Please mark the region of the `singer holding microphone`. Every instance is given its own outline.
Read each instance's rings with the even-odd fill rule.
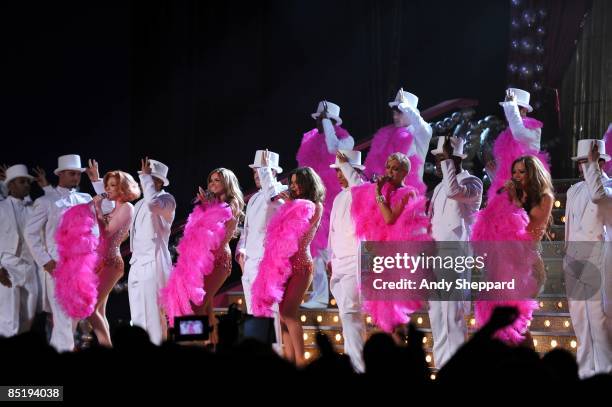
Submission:
[[[100,242],[98,248],[99,262],[96,270],[99,280],[97,302],[94,311],[88,319],[92,326],[100,345],[112,347],[109,325],[106,315],[106,304],[111,290],[124,274],[124,263],[120,251],[120,245],[128,236],[130,226],[133,220],[134,212],[134,206],[129,202],[139,198],[141,194],[140,188],[132,176],[124,171],[109,171],[103,178],[105,192],[94,197],[92,203],[98,222],[100,233]],[[104,214],[102,208],[102,202],[104,198],[115,203],[114,209],[109,214]],[[88,171],[97,171],[97,163],[90,161]]]
[[[216,344],[218,340],[217,321],[213,311],[213,298],[232,271],[232,259],[229,241],[236,236],[237,225],[243,214],[244,200],[237,178],[231,170],[219,167],[210,172],[207,178],[207,191],[200,187],[195,200],[196,204],[187,221],[182,238],[177,247],[179,257],[171,272],[167,285],[161,291],[162,304],[168,317],[170,326],[174,326],[174,318],[178,316],[194,314],[207,316],[211,330],[211,343]]]

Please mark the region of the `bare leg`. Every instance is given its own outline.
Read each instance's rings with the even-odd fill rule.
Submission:
[[[109,324],[105,314],[108,297],[115,284],[119,281],[123,274],[123,262],[119,265],[114,265],[108,268],[105,262],[98,275],[99,276],[98,295],[98,300],[93,313],[88,319],[92,326],[98,340],[99,344],[103,346],[112,347]]]
[[[286,340],[285,346],[291,346],[293,351],[295,362],[297,366],[303,366],[306,362],[304,355],[303,328],[299,319],[299,308],[305,293],[312,280],[312,271],[308,272],[300,272],[296,273],[289,279],[283,300],[280,304],[280,314],[284,325],[288,333],[286,337],[283,333],[283,339]]]
[[[203,303],[198,306],[194,306],[193,310],[196,315],[208,315],[209,322],[209,326],[215,327],[217,323],[214,311],[214,298],[225,281],[229,276],[231,272],[231,267],[227,268],[225,265],[215,268],[212,273],[204,278],[204,285],[206,292]],[[211,332],[211,337],[210,339],[213,344],[217,344],[218,340],[216,329]]]

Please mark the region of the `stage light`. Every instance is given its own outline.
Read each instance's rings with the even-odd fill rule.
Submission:
[[[564,216],[561,217],[561,222],[564,223],[566,222],[566,217]]]
[[[311,353],[307,351],[304,354],[304,358],[308,360],[309,358],[310,360],[311,354]]]
[[[239,298],[237,302],[238,302],[239,305],[242,305],[243,303],[243,299],[241,298]]]
[[[571,327],[570,326],[570,322],[571,321],[568,320],[564,321],[564,326],[567,328]]]
[[[309,334],[305,333],[303,335],[303,340],[307,340],[308,339],[308,335]]]
[[[317,319],[317,322],[321,323],[323,321],[323,317],[320,315],[318,315],[316,319]]]
[[[561,204],[562,203],[558,200],[556,200],[554,204],[554,205],[556,208],[560,208]]]
[[[423,344],[425,344],[427,343],[427,337],[423,337],[423,342],[422,340]]]
[[[337,303],[335,299],[331,299],[330,304],[333,306],[335,306]]]
[[[302,322],[306,322],[307,318],[306,315],[301,315],[300,319],[301,321]]]
[[[426,361],[427,363],[431,363],[432,359],[431,355],[426,355]]]
[[[535,347],[537,347],[538,343],[537,339],[533,339],[534,348]]]
[[[550,327],[551,323],[550,320],[545,320],[544,323],[545,327]]]
[[[570,343],[571,348],[575,348],[577,347],[577,343],[576,340],[572,340]]]
[[[431,381],[436,380],[436,374],[434,373],[433,372],[430,376],[430,379],[433,380]]]
[[[422,317],[418,317],[417,320],[417,324],[419,324],[419,325],[423,323],[423,321]]]
[[[335,340],[338,342],[340,342],[342,339],[341,333],[340,335],[339,333],[335,335]]]
[[[366,321],[369,325],[370,324],[372,323],[372,318],[369,316],[367,316]]]
[[[558,344],[556,340],[552,339],[554,340],[551,340],[550,344],[552,348],[556,348]]]
[[[470,325],[475,326],[476,322],[475,318],[471,318],[470,321]]]
[[[339,317],[338,316],[334,316],[333,319],[334,322],[338,322],[339,321]]]

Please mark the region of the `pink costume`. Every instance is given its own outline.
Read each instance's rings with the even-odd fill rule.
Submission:
[[[192,305],[201,305],[205,296],[204,277],[221,267],[227,272],[231,271],[231,255],[229,243],[235,231],[236,223],[233,219],[230,206],[225,203],[208,203],[196,205],[189,217],[185,227],[183,236],[177,247],[179,257],[171,272],[167,285],[161,291],[161,300],[171,327],[174,323],[174,317],[193,314]]]
[[[271,220],[267,228],[264,255],[259,266],[259,271],[252,287],[252,299],[253,315],[273,317],[273,305],[282,302],[288,280],[296,273],[311,273],[313,269],[313,264],[310,252],[310,244],[318,228],[322,214],[322,207],[307,200],[298,199],[282,205]]]

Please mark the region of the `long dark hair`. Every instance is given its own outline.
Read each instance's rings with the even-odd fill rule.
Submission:
[[[292,171],[289,176],[289,182],[294,174],[296,177],[296,182],[299,186],[303,194],[297,198],[310,200],[315,203],[321,203],[324,201],[326,192],[324,184],[318,174],[310,167],[299,167]]]
[[[528,155],[520,157],[513,162],[510,170],[513,171],[516,164],[520,162],[525,166],[527,177],[527,181],[525,190],[520,192],[526,195],[526,204],[530,208],[537,206],[541,203],[543,197],[548,193],[553,194],[554,191],[550,174],[545,168],[541,161],[535,156]]]

